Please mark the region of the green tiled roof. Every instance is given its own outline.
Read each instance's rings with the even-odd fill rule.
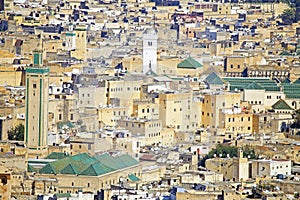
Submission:
[[[288,83],[282,84],[282,87],[283,91],[286,96],[286,98],[298,98],[296,99],[300,98],[300,84],[296,84],[299,79],[292,84]]]
[[[49,163],[44,167],[40,170],[40,173],[53,174],[61,174],[63,169],[64,171],[66,170],[69,172],[71,172],[66,169],[65,168],[70,164],[71,164],[75,171],[80,172],[87,168],[90,164],[97,162],[98,161],[94,158],[89,156],[88,154],[84,153],[85,154],[80,154],[73,156],[68,157]]]
[[[96,156],[95,158],[105,165],[110,167],[116,170],[128,167],[134,165],[138,164],[138,161],[137,161],[129,155],[123,155],[115,157],[110,156],[107,154],[102,154],[104,155]]]
[[[208,84],[215,85],[222,85],[224,83],[222,79],[214,72],[212,73],[208,76],[207,76],[205,80],[206,80]]]
[[[79,171],[75,168],[77,167],[72,166],[74,165],[70,163],[70,164],[65,167],[65,168],[60,171],[61,174],[75,174],[73,175],[79,174]]]
[[[115,171],[115,170],[99,162],[97,163],[95,163],[89,166],[87,169],[80,173],[82,175],[92,176],[96,176],[100,175],[114,171]]]
[[[71,197],[71,194],[69,193],[58,193],[54,195],[58,198],[67,198]]]
[[[128,177],[131,181],[136,182],[134,181],[139,181],[140,179],[136,176],[134,174],[130,174],[129,176],[128,174]]]
[[[192,57],[188,57],[188,58],[180,62],[177,66],[177,68],[181,68],[194,69],[199,68],[204,66],[201,64],[193,58]]]
[[[57,172],[50,163],[48,164],[41,169],[40,168],[39,173],[46,174],[57,174]]]
[[[281,99],[278,101],[273,105],[272,106],[273,109],[282,110],[294,110],[283,100]]]
[[[266,91],[280,91],[280,87],[276,86],[263,86]]]
[[[294,84],[300,84],[300,78],[297,79],[297,80],[292,83]]]
[[[299,99],[300,97],[300,93],[296,94],[286,94],[286,98],[297,99]]]
[[[238,78],[226,77],[222,79],[228,84],[229,84],[230,88],[229,88],[231,91],[237,89],[239,90],[244,89],[262,90],[269,91],[280,91],[280,88],[274,80],[271,80],[267,78]]]
[[[137,161],[129,155],[122,155],[114,157],[108,154],[104,154],[99,156],[92,157],[85,153],[72,156],[66,157],[50,163],[43,167],[39,172],[43,174],[68,174],[93,176],[97,176],[103,174],[112,172],[121,169],[133,166],[138,164],[138,161]]]
[[[259,83],[253,82],[247,85],[246,86],[244,89],[259,90],[263,90],[264,89]]]
[[[287,78],[283,80],[282,83],[291,83],[290,79],[288,78]]]
[[[33,166],[29,165],[28,166],[27,171],[30,172],[37,172],[37,171]]]
[[[53,152],[47,156],[46,159],[60,159],[68,157],[70,155],[64,154],[66,153],[57,152]]]

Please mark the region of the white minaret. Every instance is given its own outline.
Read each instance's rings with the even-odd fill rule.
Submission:
[[[148,28],[143,34],[143,73],[145,74],[150,70],[151,70],[155,73],[157,73],[157,44],[158,38],[157,31],[153,28]]]

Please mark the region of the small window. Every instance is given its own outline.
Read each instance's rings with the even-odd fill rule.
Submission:
[[[33,88],[37,88],[37,86],[34,82],[33,87]]]

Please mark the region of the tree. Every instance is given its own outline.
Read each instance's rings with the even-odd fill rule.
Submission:
[[[287,24],[289,24],[293,23],[294,19],[295,21],[296,13],[295,8],[288,8],[284,10],[280,17],[281,17],[282,21]]]
[[[205,161],[216,156],[216,157],[220,157],[224,158],[228,156],[232,158],[233,157],[237,157],[238,155],[238,147],[234,146],[231,146],[220,144],[215,147],[217,148],[212,149],[207,155],[200,160],[199,165],[204,167],[205,165]],[[258,158],[258,157],[255,153],[254,149],[247,145],[248,146],[246,146],[242,148],[243,152],[243,157],[254,159]]]
[[[12,128],[8,131],[8,139],[11,140],[23,141],[24,139],[24,125],[22,124],[17,125],[16,127]]]

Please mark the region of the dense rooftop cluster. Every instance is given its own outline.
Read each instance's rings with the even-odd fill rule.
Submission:
[[[146,0],[136,1],[48,0],[43,1],[19,0],[0,0],[0,198],[78,199],[277,199],[299,199],[300,147],[300,79],[299,75],[300,31],[298,2],[264,1],[259,3],[244,1],[208,1]]]

